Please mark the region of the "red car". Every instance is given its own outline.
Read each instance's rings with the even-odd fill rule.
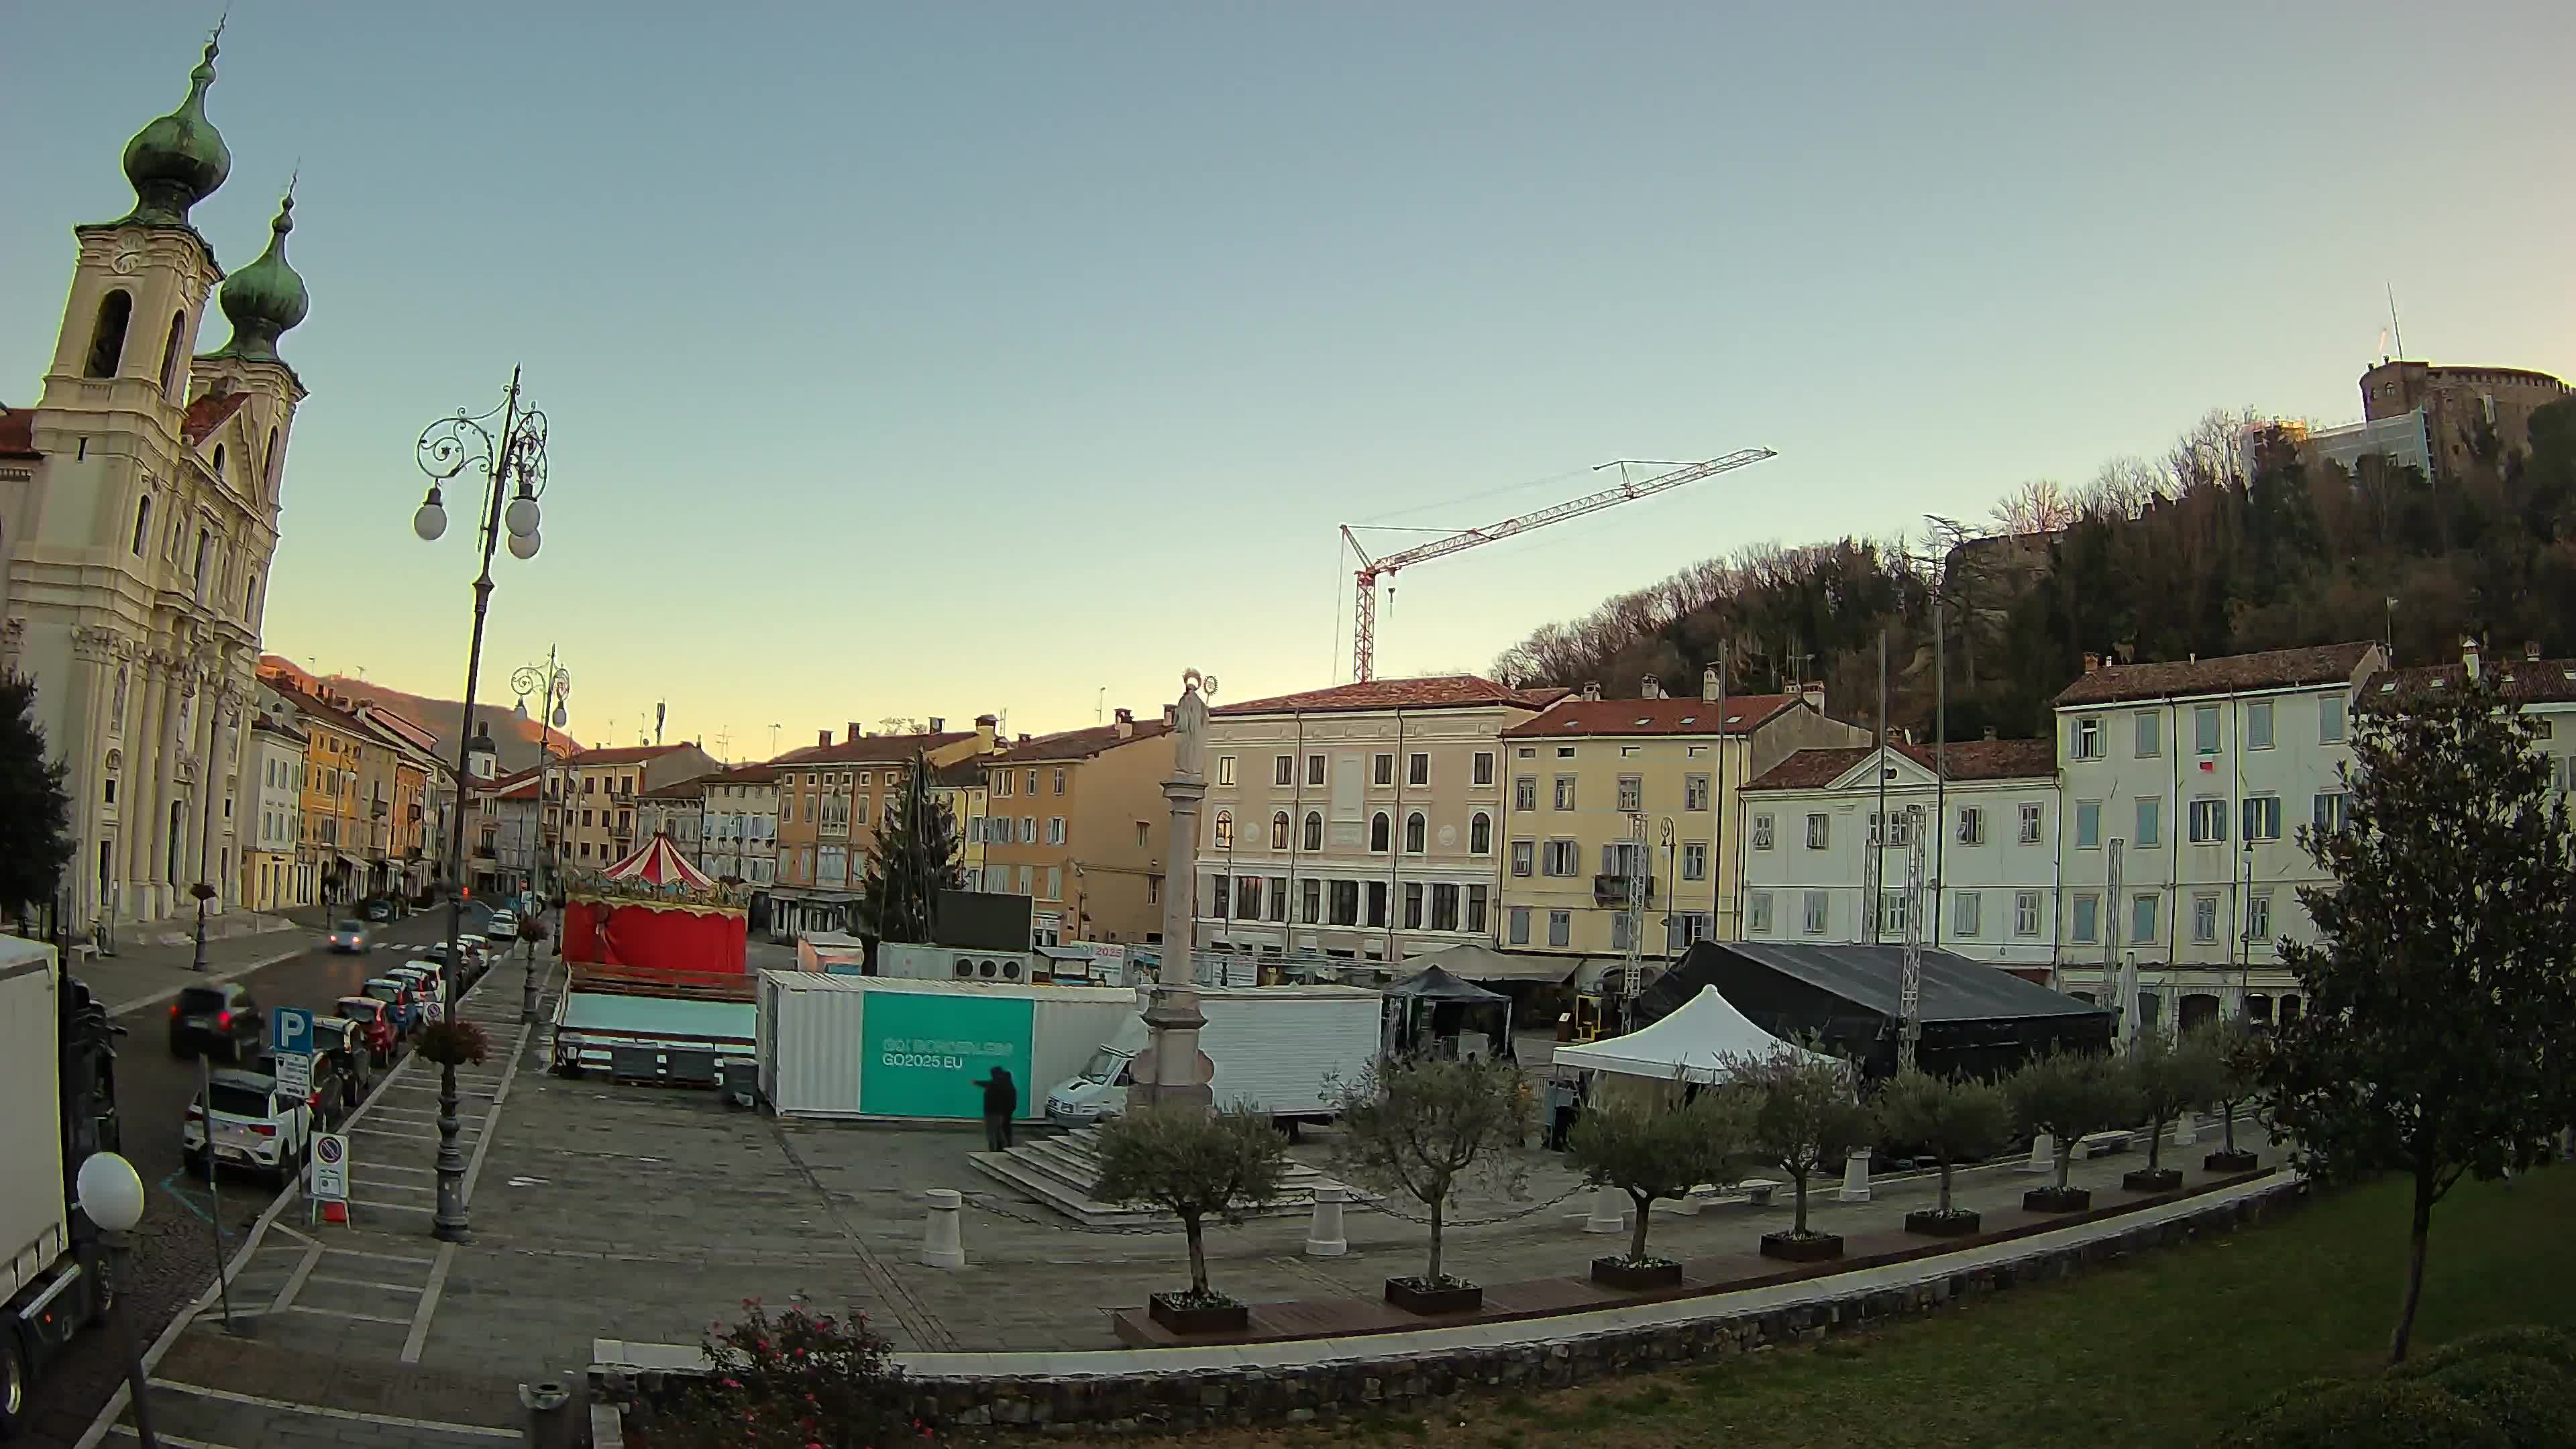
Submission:
[[[396,1041],[391,1010],[387,1002],[371,996],[341,997],[336,1004],[338,1016],[360,1023],[371,1058],[378,1067],[391,1064]]]

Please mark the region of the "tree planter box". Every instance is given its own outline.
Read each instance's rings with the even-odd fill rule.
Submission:
[[[1606,1256],[1592,1259],[1590,1275],[1593,1282],[1624,1291],[1643,1291],[1680,1287],[1683,1281],[1683,1264],[1674,1260],[1652,1260],[1641,1263],[1633,1263],[1622,1257]]]
[[[1153,1320],[1176,1334],[1191,1335],[1246,1332],[1249,1327],[1249,1306],[1241,1303],[1207,1303],[1186,1301],[1188,1295],[1157,1293],[1149,1296],[1148,1313]]]
[[[2070,1187],[2065,1189],[2049,1188],[2034,1189],[2026,1192],[2023,1199],[2023,1210],[2038,1213],[2070,1213],[2087,1211],[2090,1207],[2090,1192],[2086,1189]]]
[[[1843,1240],[1839,1234],[1811,1233],[1803,1238],[1784,1232],[1762,1234],[1759,1250],[1762,1256],[1792,1262],[1816,1262],[1837,1259],[1843,1255]]]
[[[1973,1235],[1979,1231],[1981,1220],[1979,1213],[1967,1210],[1954,1210],[1946,1214],[1933,1210],[1917,1210],[1906,1214],[1905,1227],[1907,1232],[1923,1235],[1948,1237]]]
[[[1432,1315],[1471,1312],[1481,1308],[1483,1299],[1481,1286],[1453,1279],[1431,1284],[1417,1277],[1389,1278],[1384,1282],[1384,1301],[1405,1311],[1421,1315]]]
[[[2133,1169],[2123,1175],[2122,1184],[2124,1190],[2143,1193],[2172,1191],[2180,1187],[2183,1174],[2179,1168]]]
[[[2253,1171],[2258,1165],[2258,1160],[2254,1152],[2242,1150],[2230,1151],[2222,1150],[2208,1154],[2204,1160],[2204,1170],[2217,1173],[2235,1173]]]

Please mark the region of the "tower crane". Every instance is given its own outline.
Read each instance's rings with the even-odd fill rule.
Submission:
[[[1773,449],[1751,448],[1706,461],[1677,465],[1618,460],[1600,465],[1593,471],[1646,466],[1668,470],[1638,481],[1623,480],[1616,486],[1483,527],[1463,531],[1372,560],[1348,524],[1340,532],[1362,564],[1355,572],[1354,680],[1364,682],[1373,678],[1378,581],[1407,566],[1432,560],[1624,503],[1634,501],[1777,456]]]

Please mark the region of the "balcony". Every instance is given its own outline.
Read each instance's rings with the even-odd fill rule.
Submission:
[[[1596,906],[1625,906],[1630,904],[1630,878],[1624,874],[1595,874],[1593,881]],[[1643,882],[1643,898],[1636,904],[1652,906],[1656,898],[1656,885],[1653,876],[1647,875]]]

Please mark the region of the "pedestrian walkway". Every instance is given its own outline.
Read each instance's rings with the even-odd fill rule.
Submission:
[[[206,971],[194,970],[196,951],[192,937],[183,932],[174,943],[121,942],[114,956],[102,956],[83,949],[71,963],[68,972],[88,986],[115,1016],[158,1004],[186,986],[228,981],[293,957],[310,948],[319,925],[308,925],[286,916],[256,916],[238,912],[221,919],[230,924],[231,935],[209,935],[205,948]],[[245,918],[258,924],[247,931],[240,924]]]

